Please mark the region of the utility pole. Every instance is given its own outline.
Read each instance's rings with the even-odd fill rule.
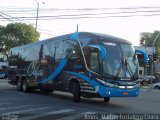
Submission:
[[[77,26],[77,33],[79,31],[78,28],[78,23]]]
[[[38,19],[39,7],[39,2],[38,4],[37,0],[34,1],[37,3],[37,9],[36,18],[36,22],[35,31],[37,31]]]
[[[152,48],[153,46],[152,53],[152,62],[151,75],[152,75],[151,82],[151,87],[150,88],[152,89],[153,80],[154,72],[154,51],[155,43],[160,34],[160,32],[158,32],[158,33],[154,40],[153,41]]]
[[[147,64],[145,64],[145,71],[144,69],[145,73],[144,75],[147,76]],[[145,47],[144,45],[145,49],[146,53],[147,53],[146,45],[146,41],[145,43]]]

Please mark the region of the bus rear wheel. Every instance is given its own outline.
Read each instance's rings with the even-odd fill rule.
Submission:
[[[72,89],[73,99],[74,102],[79,102],[80,100],[81,95],[80,94],[80,87],[78,83],[76,82],[74,82],[73,85]]]
[[[29,92],[29,87],[26,79],[25,78],[22,82],[22,90],[25,92]]]
[[[18,91],[22,91],[22,82],[19,77],[18,79],[17,77],[17,84],[16,82],[17,89]]]
[[[108,103],[110,101],[110,97],[104,97],[104,102]]]

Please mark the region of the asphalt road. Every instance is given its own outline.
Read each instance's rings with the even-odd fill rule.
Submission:
[[[108,115],[130,114],[139,114],[137,115],[144,114],[142,115],[151,114],[155,114],[153,115],[160,114],[160,92],[160,91],[156,90],[149,91],[145,89],[142,89],[140,94],[138,97],[122,98],[111,98],[111,99],[110,103],[104,103],[102,99],[90,99],[82,98],[81,102],[77,103],[74,103],[72,99],[72,95],[68,93],[58,92],[56,91],[52,93],[46,94],[39,91],[36,91],[32,93],[26,93],[17,91],[15,86],[11,85],[7,83],[7,80],[0,80],[0,115],[1,115],[0,119],[5,120],[28,120],[32,119],[37,120],[83,120],[87,119],[92,120],[104,119],[109,120]],[[158,117],[154,115],[155,119],[160,119],[160,115]],[[103,117],[102,116],[102,115],[107,115],[107,116]],[[113,119],[116,119],[114,115]]]

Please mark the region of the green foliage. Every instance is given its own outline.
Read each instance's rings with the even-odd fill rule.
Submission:
[[[0,53],[4,54],[4,55],[8,56],[9,50],[14,47],[23,45],[28,44],[34,42],[38,40],[40,35],[35,29],[32,25],[28,25],[24,23],[11,23],[4,27],[5,26],[0,26]]]
[[[149,47],[153,47],[153,42],[156,37],[160,31],[154,31],[151,35],[150,37],[146,37],[145,40],[146,46]],[[156,55],[157,53],[159,60],[160,58],[160,35],[159,35],[155,43],[156,51]]]

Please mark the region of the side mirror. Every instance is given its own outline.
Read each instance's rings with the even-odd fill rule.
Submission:
[[[105,48],[104,47],[104,46],[96,44],[91,44],[93,45],[89,45],[89,47],[97,48],[99,50],[100,54],[100,56],[103,61],[107,59],[107,53]]]
[[[147,53],[141,50],[135,50],[135,54],[136,53],[139,60],[140,64],[142,64],[146,65],[148,62],[148,57]]]

